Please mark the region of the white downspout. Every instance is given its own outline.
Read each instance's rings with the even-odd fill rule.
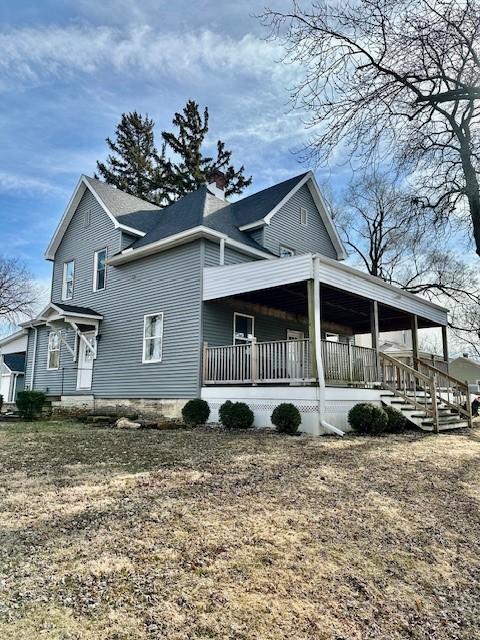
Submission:
[[[219,259],[219,266],[224,266],[225,262],[225,238],[221,238],[220,240]]]
[[[315,348],[317,364],[318,385],[316,387],[317,400],[320,426],[332,433],[339,436],[343,436],[346,434],[341,430],[325,421],[325,381],[322,354],[321,328],[320,307],[320,289],[319,266],[319,260],[318,256],[313,256],[313,263],[314,289],[314,314],[315,336]]]
[[[37,345],[38,331],[37,327],[31,327],[35,332],[34,341],[33,354],[33,358],[31,374],[30,381],[30,390],[33,390],[35,368],[37,353]]]

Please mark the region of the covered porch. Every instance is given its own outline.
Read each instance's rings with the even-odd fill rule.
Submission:
[[[447,313],[445,309],[389,285],[378,279],[322,256],[305,255],[283,259],[204,269],[204,307],[207,327],[203,352],[203,385],[244,385],[376,387],[382,383],[382,365],[379,347],[381,332],[412,331],[412,365],[418,357],[418,330],[438,328],[442,335],[443,355],[436,362],[436,367],[448,368]],[[230,324],[225,333],[224,324]]]

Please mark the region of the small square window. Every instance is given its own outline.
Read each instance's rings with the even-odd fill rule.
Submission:
[[[306,208],[302,207],[300,209],[300,224],[304,226],[307,226],[308,224],[308,212]]]
[[[280,245],[279,250],[279,257],[283,258],[288,257],[294,256],[295,255],[295,251],[293,249]]]

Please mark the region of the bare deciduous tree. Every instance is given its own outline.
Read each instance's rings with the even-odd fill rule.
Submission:
[[[30,274],[25,267],[19,260],[0,256],[0,321],[11,323],[17,322],[20,317],[24,315],[31,315],[33,306],[36,301],[37,294]]]
[[[434,212],[437,219],[444,220],[454,214],[462,214],[472,222],[477,253],[480,254],[480,191],[477,177],[480,167],[480,0],[347,0],[339,2],[316,2],[306,11],[294,0],[291,12],[267,10],[261,17],[273,38],[282,38],[286,48],[285,61],[296,63],[302,69],[298,83],[291,93],[294,104],[311,113],[310,125],[315,127],[315,136],[306,150],[319,162],[327,160],[335,149],[347,143],[353,154],[387,154],[403,164],[417,179],[417,205]]]
[[[332,206],[333,217],[351,257],[358,259],[361,267],[371,274],[414,294],[419,294],[448,307],[451,312],[450,326],[459,344],[477,345],[480,356],[480,305],[478,299],[479,280],[475,269],[451,251],[439,248],[448,244],[445,229],[443,238],[438,228],[434,236],[425,233],[424,225],[419,222],[411,205],[411,200],[397,178],[377,171],[355,178],[347,188],[344,197]]]

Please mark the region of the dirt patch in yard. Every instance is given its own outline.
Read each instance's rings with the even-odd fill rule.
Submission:
[[[409,434],[384,438],[289,438],[271,434],[198,431],[117,431],[64,422],[8,425],[0,429],[0,638],[73,640],[302,639],[480,639],[479,475],[480,433],[476,430],[438,435]]]

